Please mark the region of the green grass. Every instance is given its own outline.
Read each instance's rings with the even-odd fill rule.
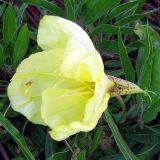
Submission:
[[[157,13],[159,7],[149,11],[143,11],[143,6],[146,1],[142,0],[129,1],[124,3],[120,0],[106,1],[108,0],[64,0],[64,4],[57,0],[57,4],[46,0],[23,0],[10,4],[2,0],[0,3],[0,159],[8,160],[5,156],[15,160],[45,160],[87,160],[91,159],[96,160],[149,160],[158,159],[160,148],[160,127],[159,123],[160,99],[160,27],[158,23],[153,23],[145,18]],[[123,96],[123,101],[115,98],[111,98],[107,109],[94,130],[87,133],[79,133],[69,138],[65,141],[59,142],[54,141],[48,134],[49,128],[39,125],[32,124],[22,115],[12,110],[7,94],[7,87],[19,63],[31,54],[40,51],[36,41],[38,24],[41,17],[46,14],[57,15],[73,21],[77,23],[86,30],[103,59],[106,74],[110,74],[133,82],[148,92],[149,96],[143,94],[128,96]],[[121,106],[122,102],[126,105]]]

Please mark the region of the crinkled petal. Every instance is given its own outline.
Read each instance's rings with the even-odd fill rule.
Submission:
[[[92,108],[94,108],[94,102],[93,98],[89,99],[90,100],[86,103],[85,108],[85,110],[83,106],[83,114],[89,114],[91,113],[86,113],[86,111],[91,111],[93,115],[91,117],[90,121],[88,121],[84,122],[84,120],[80,118],[81,119],[72,119],[72,121],[70,123],[66,124],[65,123],[61,125],[56,125],[51,128],[50,134],[52,138],[58,141],[64,140],[65,139],[72,135],[81,131],[86,132],[90,131],[95,128],[96,124],[97,126],[98,121],[103,113],[107,107],[108,100],[110,96],[109,95],[107,92],[104,96],[104,98],[101,103],[98,110],[94,112],[93,112]],[[72,115],[75,114],[78,118],[81,111],[77,109],[77,112],[70,112],[68,116],[71,117],[73,116],[73,118],[76,117]],[[87,110],[86,108],[87,106]]]
[[[87,34],[81,27],[74,23],[66,19],[55,16],[44,16],[40,22],[39,28],[38,31],[38,38],[37,38],[39,46],[44,50],[48,50],[56,48],[64,48],[69,47],[71,48],[75,46],[73,45],[77,45],[82,47],[89,51],[95,50],[94,46],[92,42]],[[71,41],[75,43],[71,45],[70,44]]]
[[[63,140],[76,133],[82,131],[86,132],[91,130],[95,127],[98,122],[98,121],[105,109],[106,109],[109,98],[110,97],[108,93],[106,93],[106,90],[110,88],[114,84],[104,75],[103,75],[101,80],[97,81],[95,85],[95,89],[92,85],[87,86],[83,84],[78,88],[73,89],[51,88],[44,91],[42,97],[42,116],[46,124],[52,129],[50,133],[53,139],[58,140],[58,141]]]
[[[59,130],[63,130],[60,128],[65,128],[60,135],[61,135],[62,139],[64,139],[72,134],[73,134],[78,131],[74,129],[73,129],[66,131],[67,129],[66,125],[67,126],[76,121],[82,121],[84,115],[85,105],[90,97],[92,97],[92,92],[89,91],[85,86],[81,85],[81,87],[73,89],[57,88],[50,88],[44,91],[42,95],[42,102],[41,113],[44,120],[47,125],[54,130],[53,133],[58,129]],[[56,138],[55,136],[55,139],[59,139],[58,137]],[[62,138],[62,134],[63,132],[63,136]]]

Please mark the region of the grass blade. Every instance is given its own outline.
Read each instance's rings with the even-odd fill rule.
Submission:
[[[116,125],[113,120],[113,119],[108,110],[108,108],[105,112],[105,117],[111,130],[117,144],[119,148],[126,160],[138,160],[138,159],[133,153],[128,146],[121,135]]]
[[[34,158],[29,149],[27,146],[27,145],[24,139],[17,129],[10,123],[10,121],[5,118],[1,112],[0,114],[0,122],[6,130],[12,137],[21,149],[25,156],[27,160],[34,160]]]
[[[121,32],[119,28],[118,37],[118,45],[120,57],[121,63],[122,63],[122,67],[124,71],[126,79],[130,81],[134,82],[135,78],[135,72],[131,62],[127,54],[126,48],[125,47],[121,36]]]

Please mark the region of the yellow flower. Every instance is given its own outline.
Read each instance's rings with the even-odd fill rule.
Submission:
[[[51,128],[50,134],[53,139],[60,141],[78,132],[82,131],[86,132],[92,130],[96,125],[99,119],[106,108],[110,97],[109,92],[110,88],[115,84],[105,75],[102,61],[92,42],[84,30],[74,23],[65,19],[54,16],[44,16],[40,23],[38,31],[38,44],[44,51],[32,55],[21,62],[16,71],[16,72],[11,81],[8,88],[8,95],[14,110],[21,113],[34,123],[39,124],[46,125]]]

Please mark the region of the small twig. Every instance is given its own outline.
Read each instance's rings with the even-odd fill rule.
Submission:
[[[0,152],[2,156],[4,159],[5,160],[10,160],[2,144],[0,142]]]

